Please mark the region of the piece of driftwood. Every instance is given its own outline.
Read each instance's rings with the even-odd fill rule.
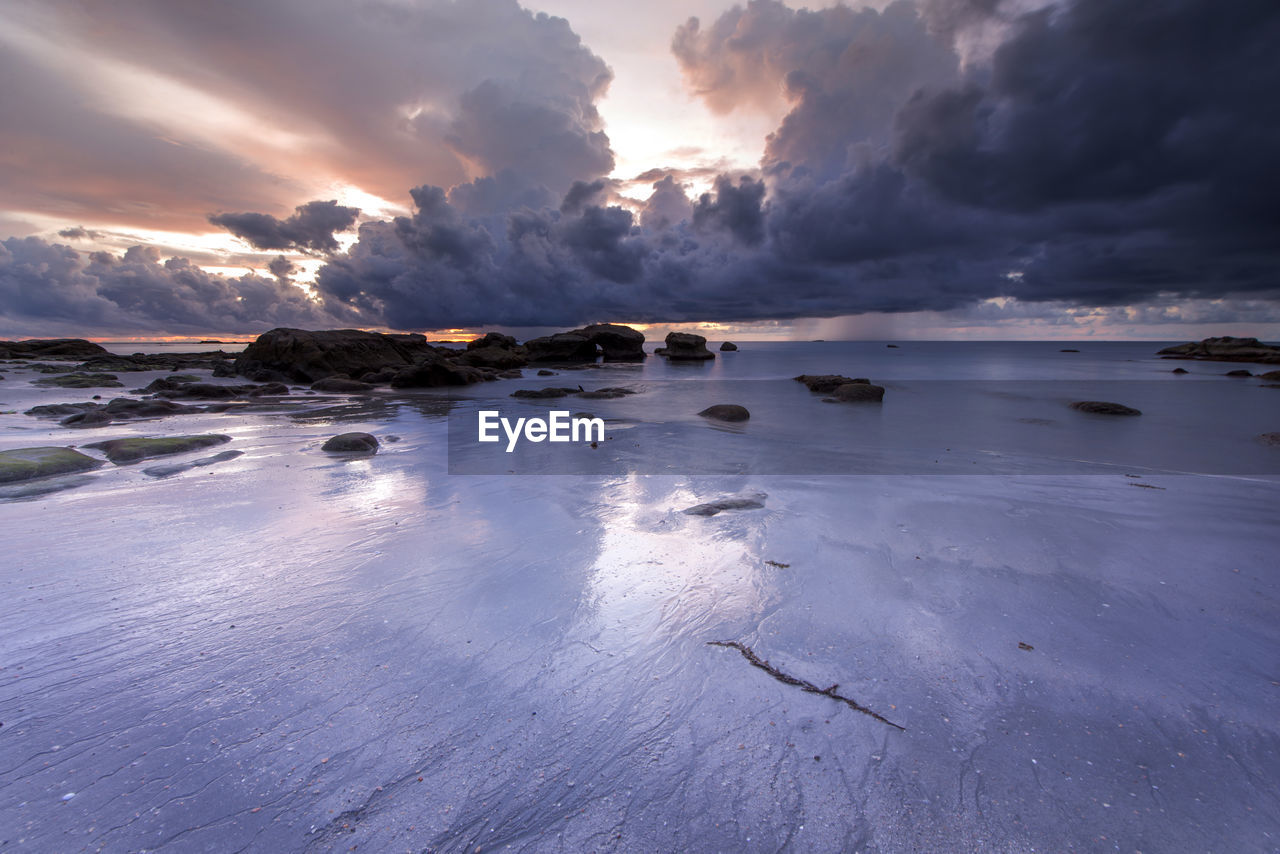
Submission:
[[[803,691],[824,696],[845,704],[856,711],[869,716],[885,724],[905,732],[906,728],[893,722],[876,712],[862,705],[850,698],[837,693],[838,683],[824,689],[810,682],[792,676],[778,669],[765,660],[761,658],[748,647],[738,641],[708,641],[708,645],[737,649],[747,661],[754,666],[763,670],[782,683],[798,687]]]

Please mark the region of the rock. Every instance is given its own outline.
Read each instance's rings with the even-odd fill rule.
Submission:
[[[591,391],[579,392],[578,397],[586,399],[615,399],[630,395],[635,394],[634,390],[622,387],[603,387]]]
[[[552,376],[557,375],[555,371],[545,369],[541,369],[537,371],[537,376]]]
[[[693,361],[714,359],[716,355],[707,350],[705,337],[689,333],[671,332],[666,336],[665,345],[654,352],[674,361]]]
[[[801,375],[793,378],[794,380],[803,383],[810,391],[822,393],[831,393],[839,386],[853,383],[869,383],[869,380],[861,378],[850,378],[839,375]]]
[[[885,391],[883,387],[865,382],[854,382],[840,385],[833,389],[831,393],[834,399],[841,402],[882,402]]]
[[[1268,446],[1275,447],[1280,447],[1280,432],[1270,432],[1261,434],[1256,437],[1258,441]]]
[[[80,373],[69,373],[31,381],[32,385],[44,387],[55,387],[79,389],[96,388],[114,388],[123,387],[123,383],[119,382],[117,376],[109,373]]]
[[[220,360],[213,365],[212,374],[215,377],[223,378],[236,376],[234,362],[226,360]]]
[[[454,360],[459,364],[477,367],[484,367],[500,369],[509,369],[522,367],[527,364],[529,360],[523,348],[516,350],[490,346],[468,349],[460,353]]]
[[[84,447],[102,450],[110,461],[118,465],[130,463],[149,458],[178,454],[213,446],[230,441],[231,437],[217,434],[196,435],[156,438],[130,438],[111,440],[89,444]]]
[[[82,358],[111,354],[103,347],[83,339],[30,339],[21,341],[0,341],[0,359],[22,359],[60,357]]]
[[[385,368],[378,371],[368,372],[359,377],[359,381],[372,385],[383,384],[389,384],[394,378],[399,373],[400,369],[392,368]]]
[[[508,369],[497,373],[497,378],[508,379],[523,378],[523,371],[519,369]]]
[[[696,505],[681,511],[687,515],[710,517],[726,510],[759,509],[764,507],[764,500],[768,496],[764,493],[759,493],[749,496],[723,498],[715,501]]]
[[[469,342],[466,346],[467,350],[494,348],[509,350],[515,350],[522,349],[514,337],[494,332],[491,332]]]
[[[1180,368],[1176,368],[1171,372],[1174,374],[1187,374],[1190,372],[1185,369],[1178,367]]]
[[[181,414],[189,414],[201,412],[202,408],[174,403],[167,400],[135,400],[128,398],[115,398],[107,403],[103,409],[115,419],[126,419],[158,417]]]
[[[101,427],[111,424],[114,420],[111,414],[103,409],[93,409],[68,416],[59,422],[61,426],[83,428]]]
[[[379,447],[379,441],[371,434],[360,432],[350,432],[335,436],[326,441],[322,447],[323,451],[331,453],[350,453],[371,454],[376,453]]]
[[[697,415],[711,419],[729,422],[739,422],[749,420],[750,412],[743,406],[732,404],[717,404],[700,411]]]
[[[1168,358],[1180,358],[1216,361],[1237,361],[1263,363],[1280,363],[1280,347],[1263,344],[1255,338],[1248,338],[1225,336],[1206,338],[1199,342],[1192,342],[1162,349],[1156,354]]]
[[[478,368],[453,364],[438,354],[431,353],[424,356],[422,360],[412,366],[400,369],[390,381],[393,388],[429,388],[461,386],[483,381],[485,376]]]
[[[1280,370],[1266,372],[1258,375],[1257,375],[1259,379],[1270,382],[1280,382]]]
[[[310,387],[312,390],[324,392],[349,393],[363,392],[372,390],[374,386],[365,382],[335,377],[329,377],[313,383]]]
[[[886,347],[890,349],[898,349],[900,345],[892,344],[887,344]]]
[[[435,352],[422,335],[391,335],[347,329],[343,330],[311,331],[287,328],[278,328],[262,334],[235,358],[235,367],[238,374],[245,375],[254,370],[267,369],[281,372],[291,379],[308,384],[332,375],[358,376],[385,368],[408,369],[423,356]]]
[[[1060,353],[1077,353],[1081,352],[1077,349],[1071,348],[1067,348],[1065,349],[1060,349]]]
[[[737,345],[734,342],[724,341],[719,348],[720,352],[733,352],[739,349]]]
[[[597,348],[595,343],[586,336],[573,332],[568,332],[532,339],[525,342],[529,360],[534,362],[545,361],[569,362],[594,361],[597,357]]]
[[[578,393],[581,389],[575,388],[549,387],[538,389],[521,389],[517,390],[510,395],[511,397],[529,399],[559,398]]]
[[[1245,369],[1237,369],[1225,373],[1225,376],[1230,377],[1249,377],[1253,376],[1249,370]]]
[[[584,337],[599,348],[605,362],[633,361],[643,360],[646,356],[643,347],[645,340],[644,334],[630,327],[614,324],[594,324],[572,332]]]
[[[197,467],[205,467],[237,458],[243,455],[243,451],[229,450],[207,457],[188,462],[149,467],[143,470],[144,474],[152,477],[161,478],[178,474]]]
[[[101,461],[80,453],[68,447],[33,447],[0,452],[0,483],[12,483],[56,475],[88,471],[103,465]]]
[[[152,394],[165,399],[229,400],[233,399],[288,395],[290,390],[282,383],[250,384],[220,384],[193,382],[178,382],[166,377],[157,379],[135,393]]]
[[[1136,416],[1141,415],[1141,411],[1114,402],[1096,401],[1077,401],[1070,404],[1071,408],[1088,413],[1104,415]]]

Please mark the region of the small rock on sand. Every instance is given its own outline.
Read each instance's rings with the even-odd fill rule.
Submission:
[[[321,447],[323,451],[331,453],[349,453],[372,454],[377,452],[379,445],[378,440],[370,434],[362,432],[351,432],[338,435],[331,438]]]
[[[713,516],[723,511],[731,510],[759,509],[764,507],[764,500],[768,496],[764,493],[757,493],[752,495],[722,498],[714,501],[696,505],[683,510],[683,514],[707,517]]]

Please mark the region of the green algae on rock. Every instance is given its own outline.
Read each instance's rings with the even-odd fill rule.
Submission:
[[[11,483],[49,476],[87,471],[101,466],[103,462],[66,447],[48,446],[18,449],[0,452],[0,483]]]
[[[126,438],[93,443],[85,446],[103,451],[111,462],[119,465],[156,457],[177,454],[202,449],[230,441],[231,437],[219,434],[198,435],[152,438]]]

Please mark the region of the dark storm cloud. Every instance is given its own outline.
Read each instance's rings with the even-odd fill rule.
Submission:
[[[560,202],[469,210],[459,194],[420,188],[418,213],[389,227],[366,225],[353,252],[322,269],[318,287],[332,303],[409,327],[469,324],[557,325],[604,318],[650,321],[733,320],[875,311],[951,310],[1000,295],[1047,305],[1117,306],[1156,298],[1275,295],[1280,242],[1277,175],[1269,160],[1280,147],[1280,112],[1276,108],[1280,6],[1251,0],[1225,8],[1202,0],[1181,0],[1140,9],[1103,0],[1086,0],[1020,15],[988,0],[935,0],[920,7],[897,1],[881,12],[840,7],[809,12],[757,0],[704,28],[694,20],[680,28],[672,47],[690,84],[715,110],[726,111],[782,100],[790,110],[768,142],[761,178],[722,175],[692,204],[673,176],[654,171],[653,193],[639,213],[605,206],[585,174]],[[988,60],[960,67],[960,42],[978,32],[1001,35]]]
[[[5,308],[0,324],[7,335],[28,335],[33,328],[83,333],[87,329],[118,333],[138,331],[199,333],[265,330],[274,326],[333,326],[342,320],[322,310],[296,287],[254,275],[229,278],[209,274],[182,258],[162,259],[154,249],[136,245],[119,257],[106,252],[82,253],[69,247],[32,237],[0,241],[0,302]]]
[[[294,215],[282,220],[267,214],[249,212],[209,215],[209,222],[227,230],[256,248],[266,250],[290,250],[332,252],[338,249],[335,233],[346,231],[352,227],[360,213],[358,208],[338,205],[335,200],[309,202],[296,208]]]

